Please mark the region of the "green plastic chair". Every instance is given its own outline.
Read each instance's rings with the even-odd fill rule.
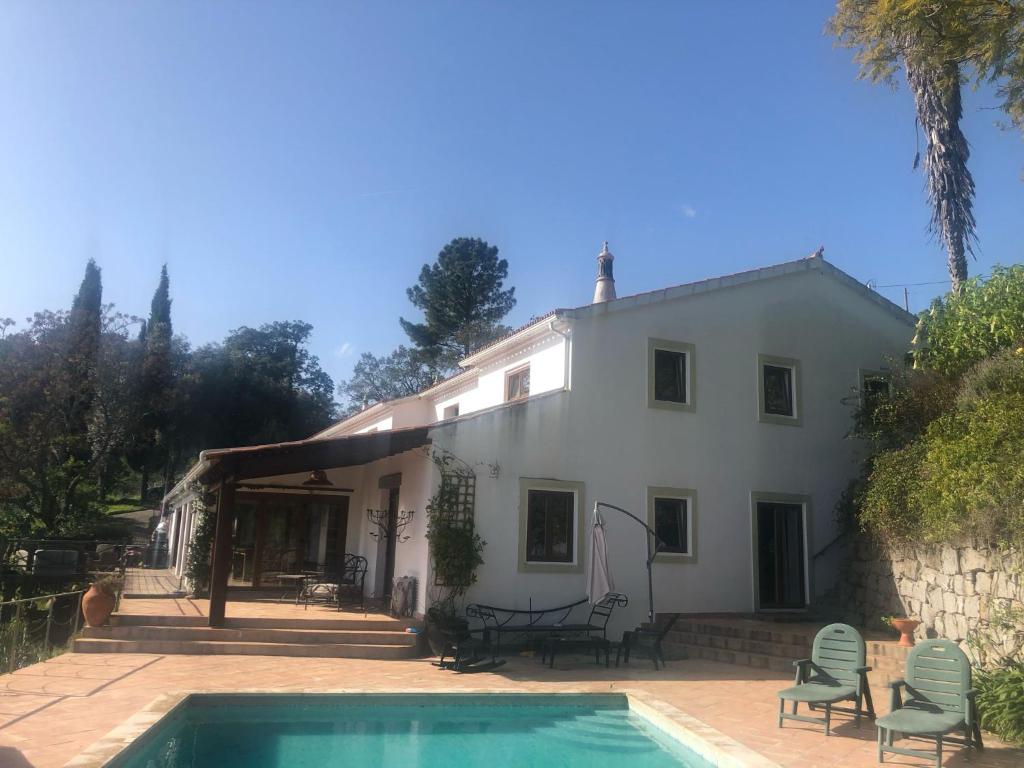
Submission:
[[[943,741],[983,749],[975,702],[975,692],[971,687],[971,668],[967,657],[955,642],[945,639],[923,641],[909,653],[906,666],[906,679],[891,682],[890,713],[877,720],[878,734],[878,762],[884,762],[884,752],[935,759],[936,768],[941,768]],[[896,734],[933,738],[937,744],[935,753],[892,745]],[[961,730],[965,733],[962,740],[948,735]],[[906,689],[907,699],[902,701],[900,689]]]
[[[866,652],[864,640],[855,628],[845,624],[835,623],[822,628],[814,639],[811,658],[795,661],[794,665],[797,669],[794,686],[780,691],[778,726],[782,727],[784,719],[823,724],[826,736],[831,735],[831,716],[834,710],[854,714],[855,724],[859,729],[864,702],[867,706],[867,716],[874,718],[875,714],[867,676],[870,667],[865,666]],[[805,703],[812,710],[817,706],[823,706],[825,714],[823,718],[797,714],[798,703]],[[854,709],[833,706],[842,701],[854,701]],[[792,706],[792,712],[786,713],[785,708],[787,700]]]

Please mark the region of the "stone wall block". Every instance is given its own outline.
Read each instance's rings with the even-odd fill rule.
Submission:
[[[947,575],[954,575],[960,573],[960,568],[958,550],[949,546],[944,546],[941,550],[941,571]]]
[[[990,596],[992,592],[992,573],[985,571],[980,571],[975,574],[975,590],[978,595],[985,597]]]

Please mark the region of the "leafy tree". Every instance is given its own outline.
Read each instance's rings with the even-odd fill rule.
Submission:
[[[403,345],[388,355],[376,356],[371,353],[363,353],[353,369],[352,377],[339,385],[339,391],[346,399],[345,415],[350,415],[369,405],[412,395],[428,387],[436,381],[436,372],[424,360],[422,354]]]
[[[307,346],[312,327],[308,322],[271,322],[256,328],[243,327],[232,331],[223,344],[203,346],[191,355],[190,411],[197,416],[191,430],[191,443],[196,449],[302,439],[328,426],[335,418],[332,379],[320,367],[318,358],[310,353]]]
[[[972,252],[976,236],[973,212],[974,182],[967,165],[969,148],[959,125],[962,114],[961,86],[964,81],[993,84],[1011,123],[1024,130],[1024,0],[838,0],[836,12],[827,27],[842,46],[857,49],[855,59],[861,66],[861,76],[876,82],[892,83],[902,67],[914,97],[917,117],[926,137],[925,167],[929,200],[932,208],[931,227],[942,239],[955,292],[967,277],[966,253]]]
[[[994,267],[988,279],[974,278],[963,284],[960,291],[934,300],[929,308],[919,316],[913,354],[915,367],[935,371],[950,377],[957,377],[973,365],[1003,349],[1024,347],[1024,265],[1016,265],[1009,267]]]
[[[78,423],[81,384],[67,360],[74,327],[71,312],[37,312],[24,331],[6,336],[0,343],[0,520],[5,533],[79,534],[87,530],[99,517],[97,479],[100,467],[118,447],[126,430],[125,420],[106,407],[112,396],[104,375],[94,375],[95,394],[84,425]],[[105,306],[102,315],[97,371],[107,371],[108,358],[116,355],[128,320]]]
[[[455,238],[443,248],[434,264],[423,266],[416,284],[407,290],[408,298],[414,306],[423,311],[424,319],[421,324],[400,319],[401,326],[429,364],[443,374],[457,370],[459,360],[505,333],[507,329],[499,323],[515,305],[514,288],[503,289],[508,272],[507,260],[498,258],[498,249],[478,238]]]

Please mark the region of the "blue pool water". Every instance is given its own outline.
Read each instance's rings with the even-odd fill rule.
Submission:
[[[236,695],[193,695],[109,766],[119,768],[329,768],[348,766],[363,768],[556,768],[709,768],[709,763],[629,709],[625,695],[546,696],[542,695]]]

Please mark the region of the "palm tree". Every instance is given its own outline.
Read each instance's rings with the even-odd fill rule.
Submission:
[[[962,114],[960,71],[957,63],[948,63],[940,68],[912,64],[910,57],[904,57],[907,81],[914,98],[918,122],[926,136],[924,167],[927,178],[928,199],[932,210],[929,230],[940,237],[947,251],[947,263],[954,293],[967,278],[967,253],[973,254],[973,247],[977,240],[973,207],[975,184],[967,164],[970,153],[968,143],[959,125]]]

